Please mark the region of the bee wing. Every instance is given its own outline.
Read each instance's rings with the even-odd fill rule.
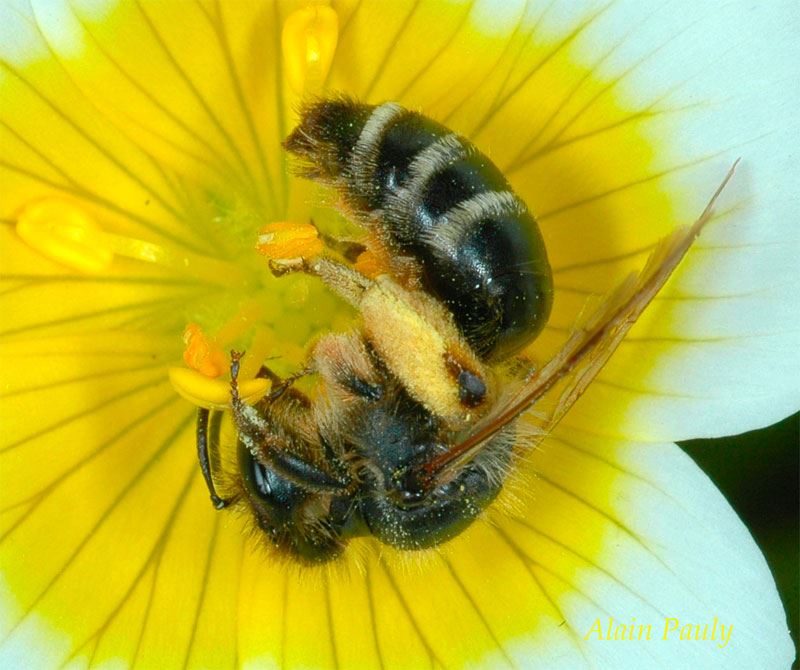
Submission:
[[[484,447],[488,440],[534,405],[556,386],[563,382],[555,404],[541,420],[542,436],[554,428],[602,369],[627,333],[674,271],[695,239],[711,218],[714,205],[735,171],[738,160],[731,168],[701,215],[693,225],[680,228],[659,242],[639,275],[631,275],[606,298],[602,304],[581,326],[574,330],[561,348],[549,362],[525,377],[521,388],[475,426],[464,440],[420,467],[421,479],[429,484],[443,479],[450,473],[473,459]]]

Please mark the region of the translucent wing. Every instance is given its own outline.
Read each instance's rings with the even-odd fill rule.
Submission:
[[[495,434],[538,402],[544,395],[558,386],[559,394],[551,409],[541,418],[542,436],[551,431],[574,404],[601,370],[632,326],[669,278],[695,239],[711,218],[714,205],[735,171],[738,160],[729,171],[701,215],[693,225],[680,228],[659,242],[641,272],[630,276],[607,297],[599,308],[578,328],[574,331],[553,358],[541,368],[528,374],[520,389],[477,424],[465,439],[430,461],[419,466],[418,478],[426,486],[434,486],[452,472],[472,460]]]

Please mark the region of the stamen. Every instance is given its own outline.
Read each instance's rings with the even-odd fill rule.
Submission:
[[[118,255],[171,268],[180,273],[219,284],[234,285],[244,280],[242,273],[232,264],[217,259],[181,251],[175,251],[154,243],[124,236],[103,232],[93,236],[93,242],[104,246]]]
[[[272,222],[264,227],[259,231],[257,250],[271,260],[284,260],[309,259],[321,254],[323,247],[323,243],[318,234],[316,227],[311,224],[290,222]]]
[[[274,351],[274,335],[266,329],[260,328],[254,334],[251,342],[247,349],[247,355],[243,357],[240,366],[240,377],[245,380],[254,377],[260,370],[262,364],[268,357],[271,351]]]
[[[264,310],[259,300],[254,299],[247,302],[213,335],[207,335],[197,323],[189,323],[182,334],[185,346],[183,358],[188,368],[175,368],[170,371],[170,378],[178,393],[195,404],[208,409],[227,409],[229,396],[229,383],[218,378],[229,371],[229,358],[226,352],[235,340],[258,324]],[[242,397],[255,402],[263,396],[270,385],[253,379],[259,371],[262,363],[269,354],[273,338],[268,330],[258,327],[248,348],[248,354],[240,372]],[[201,378],[215,382],[211,384],[204,383]]]
[[[18,235],[30,246],[51,259],[78,271],[90,274],[96,274],[107,270],[117,255],[170,268],[182,274],[218,284],[233,285],[244,280],[240,270],[231,264],[217,259],[168,248],[158,244],[104,231],[93,216],[77,203],[66,198],[54,197],[32,202],[25,206],[17,220],[16,229]]]
[[[91,237],[102,231],[92,216],[77,204],[69,200],[60,198],[48,198],[27,204],[17,220],[16,231],[20,238],[37,251],[55,261],[75,270],[89,274],[95,274],[107,270],[113,261],[113,252],[105,247],[93,244]]]
[[[338,17],[334,9],[328,6],[317,4],[293,11],[285,20],[282,32],[282,47],[286,77],[290,86],[295,93],[300,96],[315,92],[322,86],[332,62],[338,39]]]
[[[190,323],[184,331],[183,338],[185,346],[183,357],[184,361],[189,367],[207,377],[212,378],[219,377],[227,371],[228,365],[227,358],[221,347],[217,343],[215,338],[208,338],[198,324]]]
[[[258,298],[254,298],[244,303],[230,319],[219,329],[214,338],[215,342],[225,351],[229,351],[234,341],[247,332],[251,331],[253,327],[261,321],[263,316],[264,308],[262,301]]]
[[[195,370],[184,367],[171,367],[169,371],[169,379],[177,393],[196,406],[208,409],[225,410],[230,409],[231,391],[230,382],[223,379],[212,379]],[[252,405],[259,401],[268,391],[271,385],[270,380],[259,378],[239,380],[239,396],[245,402]]]
[[[229,371],[229,359],[226,351],[230,349],[232,343],[245,333],[251,330],[261,319],[263,309],[259,300],[253,299],[243,304],[239,310],[213,335],[207,335],[199,324],[193,323],[187,324],[183,334],[184,348],[183,359],[188,367],[206,377],[212,379],[219,377]],[[244,379],[255,377],[269,352],[269,344],[271,340],[266,330],[259,328],[255,333],[246,360],[249,364],[240,376]]]

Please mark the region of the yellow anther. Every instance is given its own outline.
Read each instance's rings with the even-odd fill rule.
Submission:
[[[169,371],[169,379],[178,394],[196,406],[208,409],[226,410],[230,408],[230,383],[222,379],[212,379],[195,370],[183,367],[171,367]],[[260,378],[254,378],[239,381],[239,397],[248,404],[254,404],[266,394],[270,387],[270,381]]]
[[[16,229],[17,233],[26,243],[39,252],[57,262],[84,273],[94,274],[107,270],[113,261],[114,255],[110,249],[93,244],[93,236],[101,232],[100,227],[91,215],[77,203],[65,198],[52,197],[36,201],[25,206],[17,220]]]
[[[284,61],[284,69],[289,85],[296,94],[303,95],[315,91],[322,86],[332,62],[338,39],[338,16],[331,7],[317,4],[293,11],[285,20],[282,32],[282,49]]]
[[[242,280],[240,271],[232,264],[213,258],[190,253],[151,242],[104,231],[87,211],[76,202],[62,197],[52,197],[32,202],[26,206],[18,218],[16,228],[18,235],[28,244],[41,253],[62,264],[85,273],[97,273],[107,270],[115,257],[124,257],[163,266],[189,276],[220,284],[234,284]]]
[[[257,247],[258,251],[272,260],[280,260],[307,259],[315,257],[322,252],[323,244],[319,237],[317,229],[311,224],[290,222],[273,222],[263,227],[259,232]]]
[[[228,370],[228,360],[221,348],[214,339],[206,337],[199,325],[193,323],[188,325],[184,331],[183,338],[185,346],[183,357],[185,363],[192,369],[209,378],[215,378],[220,376]]]

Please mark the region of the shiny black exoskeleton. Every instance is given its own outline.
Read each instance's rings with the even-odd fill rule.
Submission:
[[[304,175],[336,186],[356,213],[363,213],[391,254],[410,257],[418,264],[423,286],[446,305],[471,346],[482,357],[500,361],[527,345],[545,326],[552,304],[552,277],[542,237],[532,216],[495,165],[469,142],[433,120],[390,103],[372,107],[344,98],[317,102],[306,109],[302,122],[284,144],[289,151],[310,162]]]

